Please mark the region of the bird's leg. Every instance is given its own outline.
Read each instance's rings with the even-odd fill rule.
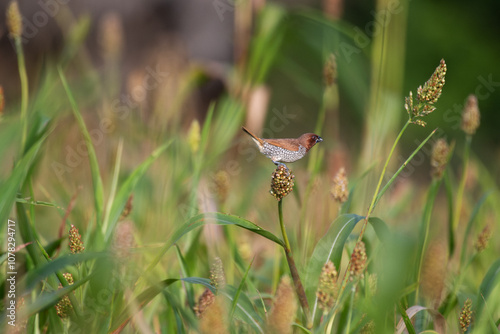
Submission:
[[[284,166],[285,167],[288,172],[289,170],[286,164],[280,162],[274,161],[273,162],[277,167],[282,166]]]

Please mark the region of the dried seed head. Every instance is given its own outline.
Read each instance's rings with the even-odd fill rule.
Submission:
[[[126,261],[129,259],[131,254],[130,251],[135,245],[134,235],[135,229],[134,224],[131,220],[126,220],[118,223],[114,233],[112,247],[113,253],[116,259],[121,261],[125,260]]]
[[[324,266],[320,275],[317,293],[316,294],[318,298],[319,307],[328,312],[332,308],[334,303],[338,296],[337,281],[338,277],[338,273],[332,261],[328,261]]]
[[[227,199],[229,191],[230,180],[229,179],[229,175],[226,171],[222,170],[220,170],[215,174],[214,179],[215,189],[218,199],[220,203],[225,203]]]
[[[475,134],[476,131],[480,124],[480,110],[479,112],[477,97],[473,94],[469,95],[465,106],[462,115],[462,121],[461,125],[462,129],[466,134],[471,135]]]
[[[333,180],[333,187],[331,191],[331,193],[334,199],[341,204],[346,202],[348,198],[349,194],[348,187],[348,179],[347,179],[345,170],[343,167],[338,171]]]
[[[437,305],[441,300],[445,285],[445,279],[447,271],[447,247],[445,243],[440,241],[433,241],[429,246],[426,252],[422,266],[421,286],[423,295],[433,302]]]
[[[7,9],[6,18],[7,27],[11,37],[15,39],[21,37],[23,28],[22,23],[22,19],[17,1],[11,1]]]
[[[492,234],[491,227],[488,223],[484,228],[478,237],[475,244],[475,248],[478,253],[484,251],[487,247]]]
[[[56,312],[59,317],[63,319],[68,317],[68,316],[72,309],[72,305],[68,295],[65,295],[55,306]],[[71,273],[64,273],[63,275],[69,285],[75,284],[74,283],[73,277]],[[59,284],[59,289],[63,288],[62,284]]]
[[[196,153],[198,152],[201,138],[201,132],[200,125],[198,121],[199,120],[194,119],[192,122],[188,131],[188,143],[192,153]]]
[[[336,82],[337,78],[337,65],[336,58],[335,54],[331,53],[328,57],[324,66],[323,73],[324,80],[325,84],[327,87],[331,86]]]
[[[472,303],[471,299],[467,298],[465,302],[459,317],[460,330],[461,328],[462,332],[466,332],[469,327],[471,323],[472,317]]]
[[[358,278],[362,278],[366,265],[367,258],[365,246],[364,241],[360,241],[356,244],[351,257],[350,280],[352,281]]]
[[[297,303],[294,291],[289,276],[284,276],[281,280],[278,286],[272,307],[267,320],[268,332],[271,333],[287,334],[292,333],[292,325],[295,319],[297,308]]]
[[[200,297],[199,296],[198,302],[194,308],[195,314],[196,314],[198,318],[202,318],[205,311],[214,301],[215,300],[215,296],[210,289],[207,288]]]
[[[70,251],[72,254],[76,254],[81,253],[83,252],[85,248],[81,239],[81,235],[79,233],[78,229],[73,225],[71,225],[69,232],[69,245]]]
[[[433,177],[437,178],[441,178],[445,170],[448,161],[449,151],[449,147],[445,139],[441,138],[436,141],[433,147],[431,159],[431,173]]]
[[[421,102],[425,102],[429,104],[434,104],[439,98],[442,92],[443,87],[445,83],[445,78],[447,67],[444,59],[442,59],[439,66],[436,69],[429,80],[425,83],[423,87],[419,86],[417,90],[417,99]]]
[[[283,165],[279,165],[272,173],[271,188],[270,193],[279,201],[288,194],[293,191],[294,181],[294,174]]]
[[[210,280],[211,284],[216,290],[216,294],[218,293],[220,289],[223,289],[226,283],[226,280],[222,262],[220,258],[218,257],[217,256],[212,264],[210,272]]]
[[[123,26],[121,18],[118,13],[107,13],[102,18],[99,23],[99,40],[103,53],[104,58],[111,60],[116,60],[120,54],[122,50],[123,46]]]
[[[205,334],[218,333],[222,334],[229,333],[228,327],[227,313],[226,306],[221,296],[217,296],[211,304],[207,306],[200,320],[199,327],[201,333]]]

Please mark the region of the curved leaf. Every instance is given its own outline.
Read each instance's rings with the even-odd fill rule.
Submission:
[[[434,327],[438,333],[442,334],[446,333],[446,322],[442,314],[436,310],[418,305],[414,305],[407,309],[406,313],[409,319],[413,318],[418,312],[426,310],[433,316],[434,322]],[[403,318],[401,318],[396,328],[396,333],[401,334],[406,328],[405,323]]]
[[[304,282],[306,290],[306,295],[309,301],[314,301],[313,312],[313,319],[317,306],[317,301],[315,297],[319,277],[323,266],[330,260],[332,260],[337,268],[339,267],[341,256],[345,242],[357,223],[365,217],[354,214],[347,214],[345,215],[340,215],[331,225],[324,237],[320,239],[316,246],[310,259],[309,259]]]
[[[166,288],[172,284],[178,281],[182,281],[194,284],[199,284],[203,285],[213,291],[213,288],[210,284],[210,280],[202,278],[194,277],[186,277],[188,278],[172,279],[167,279],[159,282],[155,285],[147,289],[136,297],[135,300],[130,303],[121,314],[113,323],[111,327],[113,329],[112,333],[119,333],[127,324],[134,315],[129,312],[131,310],[139,311]]]
[[[480,286],[478,295],[477,300],[477,304],[478,306],[476,312],[478,318],[481,317],[481,313],[483,309],[485,303],[483,301],[487,301],[490,294],[496,286],[496,285],[500,283],[500,259],[493,263],[490,267],[483,280]]]
[[[170,145],[171,141],[170,141],[156,149],[145,161],[138,166],[122,184],[116,195],[110,210],[109,216],[107,220],[108,226],[107,230],[105,231],[106,235],[105,240],[109,240],[110,237],[115,225],[119,219],[120,215],[124,208],[132,191],[135,187],[141,177],[144,175],[151,165],[166,148]]]
[[[333,223],[323,238],[319,240],[308,263],[305,279],[306,296],[310,302],[314,300],[313,313],[313,319],[315,314],[317,306],[317,300],[315,296],[319,277],[323,266],[330,260],[335,264],[336,268],[339,268],[341,258],[344,246],[347,239],[358,222],[365,218],[355,214],[345,214],[339,216]],[[379,218],[373,217],[368,220],[373,227],[379,239],[383,241],[389,235],[389,230],[386,224]]]
[[[225,295],[227,298],[233,302],[237,299],[236,305],[234,313],[234,317],[238,318],[253,328],[255,332],[260,333],[264,333],[262,326],[263,321],[262,319],[255,310],[253,305],[251,301],[246,294],[242,291],[238,289],[230,285],[226,285],[225,289],[221,293]]]
[[[177,242],[183,236],[193,230],[206,224],[227,225],[234,225],[243,228],[260,235],[278,244],[283,247],[284,245],[282,240],[270,232],[249,221],[239,217],[231,215],[219,213],[206,213],[194,216],[176,230],[163,247],[158,255],[148,267],[145,273],[150,271],[159,262],[161,258],[171,246]]]

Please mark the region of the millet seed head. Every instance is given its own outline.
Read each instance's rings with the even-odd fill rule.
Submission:
[[[447,162],[448,162],[449,154],[450,149],[445,139],[441,138],[435,142],[433,148],[431,158],[431,173],[433,177],[437,178],[441,178],[446,168]]]
[[[85,248],[81,239],[81,235],[79,233],[78,229],[73,225],[71,225],[69,232],[69,245],[70,251],[72,254],[76,254],[81,253],[83,252]]]
[[[352,280],[363,277],[363,274],[366,267],[367,258],[365,245],[363,241],[359,241],[356,245],[351,256],[350,281],[354,281]]]
[[[476,131],[480,124],[480,110],[479,112],[477,97],[471,94],[468,97],[466,104],[462,113],[462,120],[461,127],[464,132],[469,135],[473,135]]]
[[[270,193],[279,201],[288,194],[293,191],[294,181],[294,174],[283,165],[279,165],[276,169],[272,174],[271,187]]]
[[[459,322],[461,331],[465,333],[469,327],[471,323],[472,317],[472,303],[471,299],[467,298],[465,302],[459,317]]]

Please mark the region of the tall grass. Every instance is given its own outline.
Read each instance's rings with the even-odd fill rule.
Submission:
[[[431,77],[433,67],[426,70],[427,83],[414,82],[411,96],[401,97],[404,35],[397,35],[392,25],[379,36],[372,50],[362,49],[360,56],[348,64],[341,43],[354,44],[353,27],[346,22],[329,20],[320,13],[306,10],[290,11],[270,3],[257,11],[256,26],[248,44],[248,52],[233,69],[226,94],[211,104],[204,116],[195,121],[189,112],[190,96],[209,74],[197,67],[171,68],[172,78],[159,77],[158,85],[150,90],[135,84],[126,93],[142,87],[145,97],[126,105],[114,79],[103,91],[99,72],[86,58],[83,43],[88,22],[81,18],[72,28],[62,59],[48,64],[38,84],[29,92],[21,43],[15,43],[21,81],[21,104],[8,100],[4,117],[0,119],[0,152],[5,152],[8,173],[1,178],[0,208],[1,244],[6,246],[8,217],[16,222],[16,329],[8,324],[8,309],[2,308],[1,329],[31,333],[144,333],[151,332],[174,333],[210,332],[227,333],[392,333],[497,332],[500,320],[500,266],[495,230],[498,219],[498,190],[487,167],[475,156],[471,144],[477,129],[465,124],[465,145],[451,143],[446,150],[436,148],[441,131],[424,127],[408,156],[397,162],[395,156],[412,130],[439,112],[438,95],[447,93],[442,62]],[[279,138],[315,129],[325,139],[306,155],[308,162],[296,162],[294,194],[278,201],[269,194],[272,166],[239,132],[242,124],[260,112],[267,113],[267,125]],[[283,120],[266,105],[260,110],[248,109],[251,94],[283,76],[294,82],[318,107],[319,113],[311,112]],[[347,145],[347,157],[337,160],[342,134],[355,127],[343,123],[341,99],[352,99],[354,106],[367,103],[361,147]],[[314,79],[300,63],[301,54],[289,55],[296,42],[309,47],[318,61]],[[338,163],[347,169],[348,189],[340,203],[332,198],[332,176],[338,172]],[[367,101],[352,81],[363,80],[362,67],[371,64],[373,74]],[[323,58],[336,62],[328,86],[323,88],[320,76]],[[432,181],[407,172],[409,166],[432,172]],[[2,279],[5,283],[9,255],[4,246],[1,254]],[[393,24],[403,26],[408,8]],[[384,105],[390,105],[389,116],[379,116]],[[161,98],[166,94],[177,97],[169,102]],[[431,163],[413,164],[418,157]],[[320,30],[322,38],[310,38]],[[57,21],[66,25],[68,16]],[[372,200],[363,207],[366,196]],[[398,50],[388,49],[395,42]]]

